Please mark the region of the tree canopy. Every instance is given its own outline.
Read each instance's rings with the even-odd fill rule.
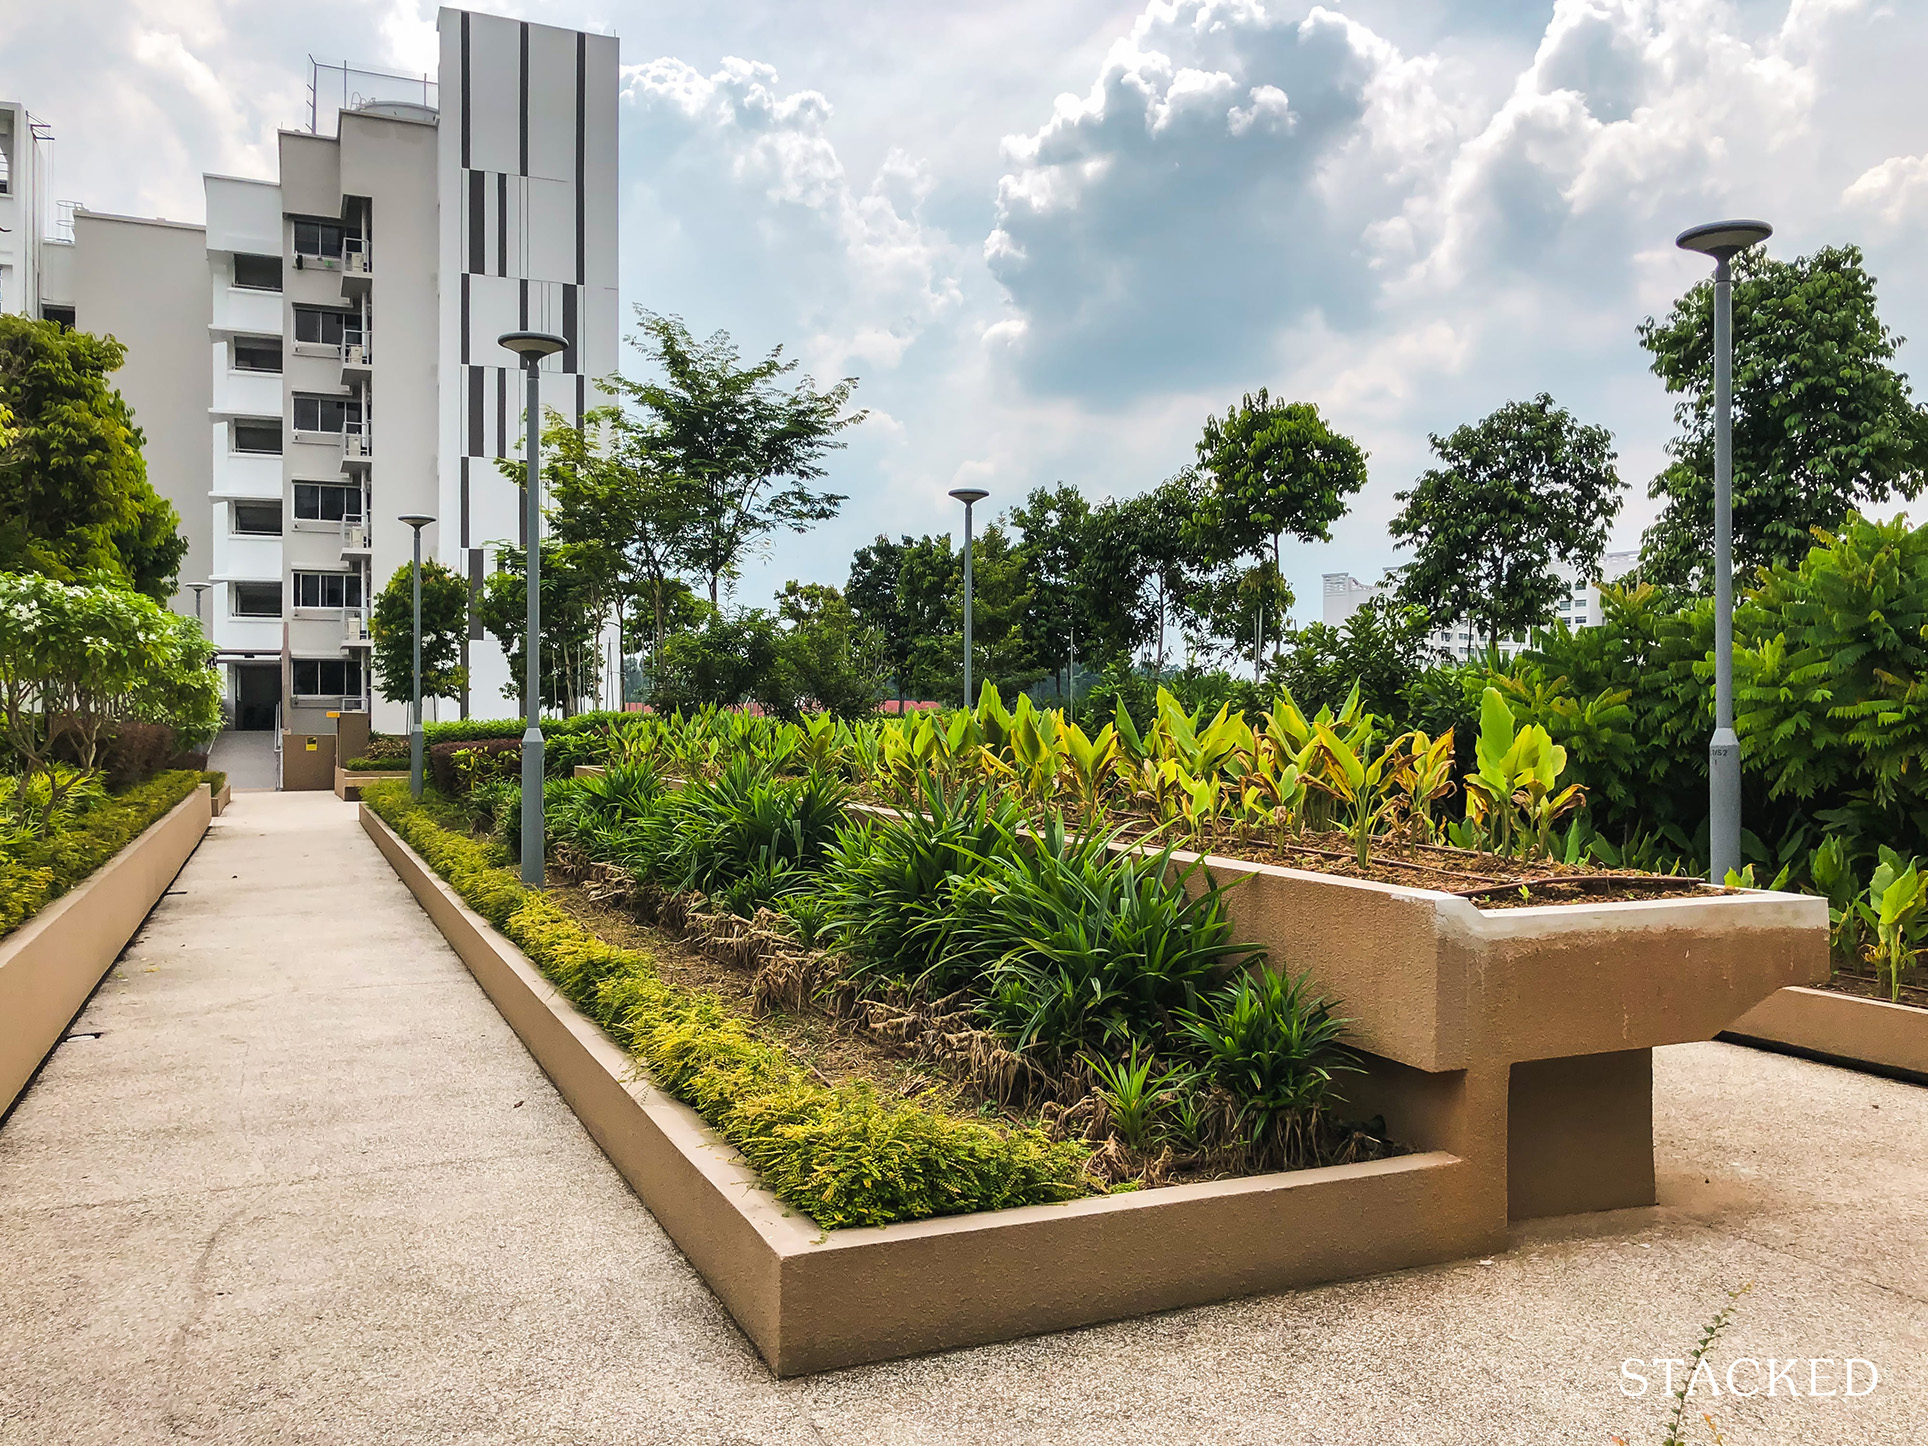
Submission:
[[[40,573],[66,583],[102,577],[163,602],[171,597],[187,545],[179,533],[179,514],[148,484],[141,448],[144,440],[123,397],[106,380],[125,360],[126,350],[117,340],[17,316],[0,315],[0,406],[12,415],[11,425],[0,430],[0,571]]]
[[[1858,247],[1826,247],[1791,262],[1777,261],[1757,246],[1733,258],[1733,548],[1739,567],[1797,565],[1812,545],[1812,528],[1836,529],[1850,510],[1919,495],[1928,473],[1928,410],[1914,403],[1907,378],[1891,365],[1900,341],[1879,319],[1874,286]],[[1681,297],[1664,320],[1648,318],[1637,327],[1640,342],[1652,356],[1652,370],[1679,399],[1674,412],[1680,434],[1668,447],[1673,461],[1650,485],[1650,495],[1665,505],[1643,540],[1643,569],[1648,578],[1678,586],[1703,589],[1711,550],[1714,476],[1713,283],[1705,280]]]
[[[430,558],[422,563],[422,696],[452,698],[460,696],[466,683],[466,671],[459,663],[469,621],[469,589],[465,578],[440,562]],[[371,620],[373,662],[383,699],[394,702],[409,702],[413,695],[413,641],[414,629],[412,563],[405,563],[395,572],[376,597]]]
[[[1410,490],[1394,494],[1406,505],[1387,530],[1414,548],[1414,559],[1401,578],[1400,598],[1440,627],[1466,618],[1492,643],[1551,621],[1563,584],[1552,568],[1557,561],[1589,577],[1599,568],[1608,528],[1623,502],[1611,435],[1605,428],[1583,425],[1544,392],[1530,401],[1507,403],[1480,421],[1430,439],[1442,466],[1426,471]]]

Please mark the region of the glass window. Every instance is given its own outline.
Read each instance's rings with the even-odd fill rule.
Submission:
[[[232,584],[232,614],[238,617],[280,617],[282,613],[282,588],[279,582],[236,582]]]
[[[362,520],[362,500],[359,488],[336,484],[296,482],[294,486],[295,517],[299,520],[334,522]]]
[[[361,579],[359,573],[319,572],[295,572],[294,577],[294,605],[298,608],[333,609],[361,607]]]
[[[236,421],[233,425],[233,450],[244,453],[277,454],[282,453],[282,428],[279,421]]]
[[[298,696],[359,696],[361,689],[361,663],[353,659],[292,659],[292,682],[294,694]]]
[[[297,220],[294,224],[294,249],[298,255],[339,258],[343,251],[344,228],[338,224]]]
[[[237,370],[277,373],[282,371],[282,347],[280,338],[236,337],[233,344],[233,367]]]
[[[232,529],[235,534],[258,535],[280,535],[283,531],[282,504],[278,501],[236,501],[231,504]]]
[[[347,396],[306,396],[297,394],[294,399],[294,426],[297,431],[336,433],[360,430],[362,413],[360,400]]]
[[[294,310],[295,339],[300,342],[336,346],[342,342],[344,331],[354,329],[355,314],[337,309],[305,306],[296,306]]]
[[[242,288],[275,291],[282,291],[282,259],[278,256],[237,253],[234,257],[234,286]]]

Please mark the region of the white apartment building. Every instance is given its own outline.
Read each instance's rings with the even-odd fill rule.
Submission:
[[[145,432],[149,479],[179,510],[189,542],[176,609],[201,614],[228,672],[233,724],[303,733],[333,732],[331,714],[369,711],[375,729],[403,731],[406,706],[380,700],[370,670],[372,598],[411,556],[412,537],[400,514],[431,514],[423,550],[480,587],[494,567],[493,544],[526,542],[519,490],[499,473],[496,459],[521,454],[522,394],[516,359],[495,342],[503,331],[538,328],[565,336],[568,348],[543,363],[543,405],[575,421],[591,403],[590,383],[617,370],[617,39],[449,8],[440,10],[440,77],[402,77],[311,63],[313,99],[306,129],[280,131],[277,174],[269,179],[206,175],[204,226],[77,209],[71,241],[43,240],[26,268],[0,250],[0,294],[11,300],[30,271],[40,313],[123,341],[129,357],[115,380]],[[474,624],[466,641],[467,696],[441,704],[442,716],[515,714],[503,651]]]
[[[1597,577],[1584,577],[1574,569],[1557,563],[1554,570],[1563,585],[1553,617],[1572,628],[1600,625],[1604,618],[1598,584],[1599,578],[1617,578],[1632,570],[1638,560],[1637,551],[1605,552]],[[1364,583],[1349,573],[1324,573],[1322,620],[1329,625],[1340,626],[1365,602],[1397,587],[1399,569],[1387,568],[1378,584]],[[1435,649],[1462,662],[1485,650],[1487,640],[1463,619],[1454,625],[1436,630],[1429,640]],[[1528,645],[1527,638],[1501,638],[1498,647],[1503,656],[1514,656]]]

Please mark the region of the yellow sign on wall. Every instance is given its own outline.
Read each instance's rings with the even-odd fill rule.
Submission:
[[[316,738],[311,736],[306,739],[306,751],[318,751],[318,742]]]

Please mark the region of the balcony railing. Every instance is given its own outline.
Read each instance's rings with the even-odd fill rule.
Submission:
[[[344,329],[340,349],[343,367],[353,369],[365,369],[371,364],[372,356],[366,332],[357,329]]]
[[[344,518],[341,524],[341,553],[344,557],[368,553],[371,548],[370,530],[365,522],[358,518]]]
[[[372,647],[372,638],[370,634],[370,618],[367,608],[345,610],[343,616],[343,645],[349,647]]]
[[[343,435],[343,461],[366,461],[372,459],[372,438],[366,422],[350,422],[345,425]]]

